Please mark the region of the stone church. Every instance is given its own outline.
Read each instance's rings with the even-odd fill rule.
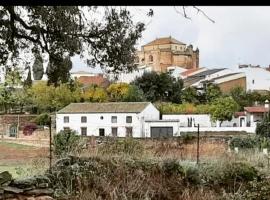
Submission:
[[[194,69],[199,68],[199,51],[198,47],[194,52],[192,45],[187,45],[171,37],[166,37],[164,38],[158,38],[151,42],[141,47],[141,51],[137,51],[137,58],[136,63],[140,66],[151,66],[153,71],[162,72],[166,72],[168,67],[173,66],[177,66],[188,69]]]

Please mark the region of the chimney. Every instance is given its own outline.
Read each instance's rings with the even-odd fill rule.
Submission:
[[[266,100],[265,103],[265,108],[268,108],[269,110],[269,100]]]

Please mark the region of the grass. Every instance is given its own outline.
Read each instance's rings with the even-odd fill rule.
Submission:
[[[34,149],[35,147],[28,145],[13,143],[8,142],[0,141],[0,146],[4,147],[13,148],[18,150],[27,149]]]

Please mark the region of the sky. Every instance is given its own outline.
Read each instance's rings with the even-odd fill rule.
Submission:
[[[198,47],[200,51],[200,67],[215,68],[222,68],[222,67],[234,69],[238,67],[238,64],[246,64],[259,65],[267,68],[270,64],[270,6],[199,6],[197,7],[205,12],[215,23],[213,23],[205,17],[202,13],[198,13],[192,6],[186,7],[186,13],[192,19],[187,19],[183,17],[183,10],[181,6],[163,6],[137,7],[133,6],[128,8],[131,12],[135,22],[140,21],[144,22],[147,26],[138,42],[138,49],[142,45],[147,43],[159,37],[164,37],[171,36],[187,45],[192,44],[194,49]],[[92,71],[94,70],[86,66],[86,63],[80,60],[79,56],[72,58],[73,64],[73,71],[83,70]],[[154,12],[154,17],[147,17],[146,12],[151,8]],[[94,72],[100,71],[95,68]]]

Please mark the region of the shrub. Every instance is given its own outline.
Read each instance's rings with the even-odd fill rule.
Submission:
[[[265,148],[270,148],[270,139],[268,138],[257,136],[255,137],[234,137],[230,142],[230,148],[238,147],[243,149],[258,148],[260,149]]]
[[[222,187],[229,190],[231,189],[235,189],[243,184],[247,184],[249,182],[260,178],[260,176],[257,171],[254,167],[247,163],[241,162],[226,162],[222,163],[218,162],[219,163],[205,164],[201,169],[202,178],[206,183],[206,184],[213,187],[218,186],[215,188],[219,189]]]
[[[184,133],[186,134],[182,134],[181,136],[183,140],[184,145],[185,144],[192,143],[196,137],[197,136],[192,135],[188,133]]]
[[[50,123],[50,115],[47,113],[43,113],[41,114],[34,119],[34,122],[39,125],[49,125]]]
[[[179,161],[178,161],[175,159],[168,159],[163,162],[162,168],[165,174],[165,175],[169,176],[176,175],[184,175],[184,170],[182,166],[180,165]]]
[[[138,141],[132,138],[119,139],[115,139],[114,138],[110,139],[99,147],[98,151],[102,154],[125,154],[133,156],[138,156],[143,154],[144,150],[144,148],[142,144]]]
[[[85,142],[79,135],[77,135],[75,131],[71,130],[63,130],[58,133],[59,134],[54,135],[53,145],[54,147],[54,154],[58,157],[62,157],[71,154],[77,154],[81,152],[86,143]]]

